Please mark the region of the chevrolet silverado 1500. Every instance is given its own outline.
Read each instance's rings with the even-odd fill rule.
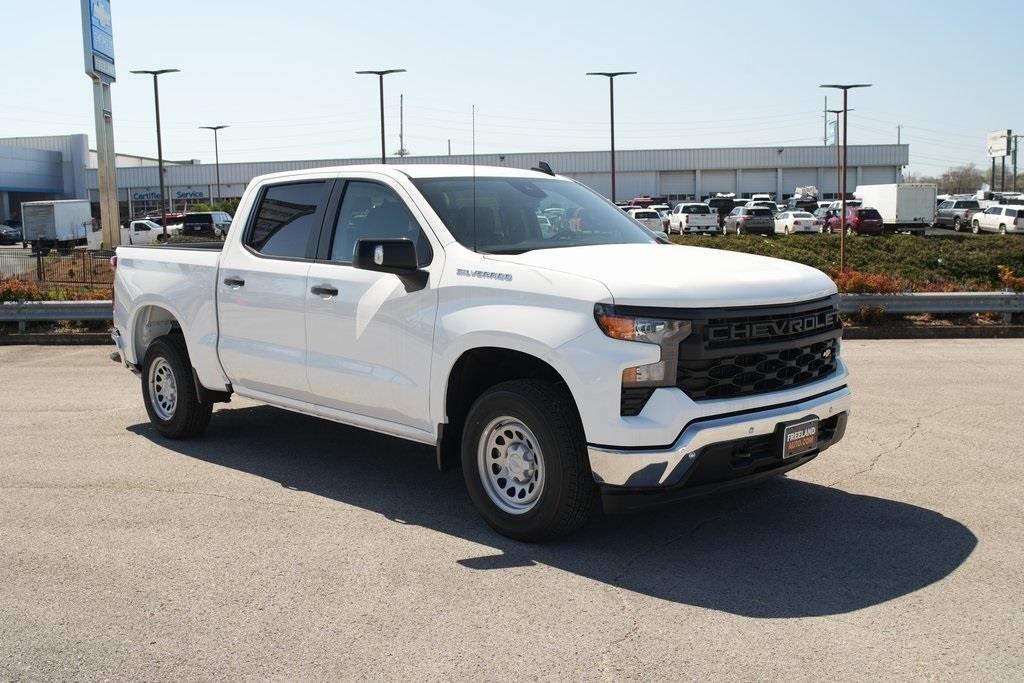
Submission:
[[[603,197],[575,181],[545,172],[468,166],[390,165],[296,171],[259,177],[248,186],[224,243],[122,247],[117,250],[113,335],[121,362],[140,375],[144,403],[155,429],[168,438],[196,437],[208,426],[213,405],[236,394],[291,410],[435,446],[439,468],[461,467],[472,502],[493,529],[517,539],[545,540],[572,532],[600,503],[608,510],[623,511],[751,483],[801,466],[843,437],[850,406],[835,285],[819,270],[785,261],[731,252],[663,244]]]

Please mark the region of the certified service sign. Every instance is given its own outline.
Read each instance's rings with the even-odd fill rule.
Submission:
[[[85,53],[85,72],[92,77],[101,78],[108,81],[113,81],[115,76],[111,10],[110,0],[81,0],[82,6],[83,38]]]

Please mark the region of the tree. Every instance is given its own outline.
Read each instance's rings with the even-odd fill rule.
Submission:
[[[986,178],[985,174],[972,163],[965,166],[950,168],[939,177],[939,192],[946,194],[972,193],[980,189]]]

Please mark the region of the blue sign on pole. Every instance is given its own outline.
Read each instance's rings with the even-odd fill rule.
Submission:
[[[112,29],[111,0],[81,0],[84,56],[86,73],[92,78],[98,78],[110,83],[115,79],[114,52]]]
[[[93,51],[113,61],[114,57],[110,0],[90,0],[90,10],[92,45]]]

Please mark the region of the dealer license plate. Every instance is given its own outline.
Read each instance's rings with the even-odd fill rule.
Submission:
[[[819,421],[816,417],[803,421],[785,426],[783,433],[783,448],[782,455],[783,459],[788,459],[802,455],[818,449],[818,435]]]

